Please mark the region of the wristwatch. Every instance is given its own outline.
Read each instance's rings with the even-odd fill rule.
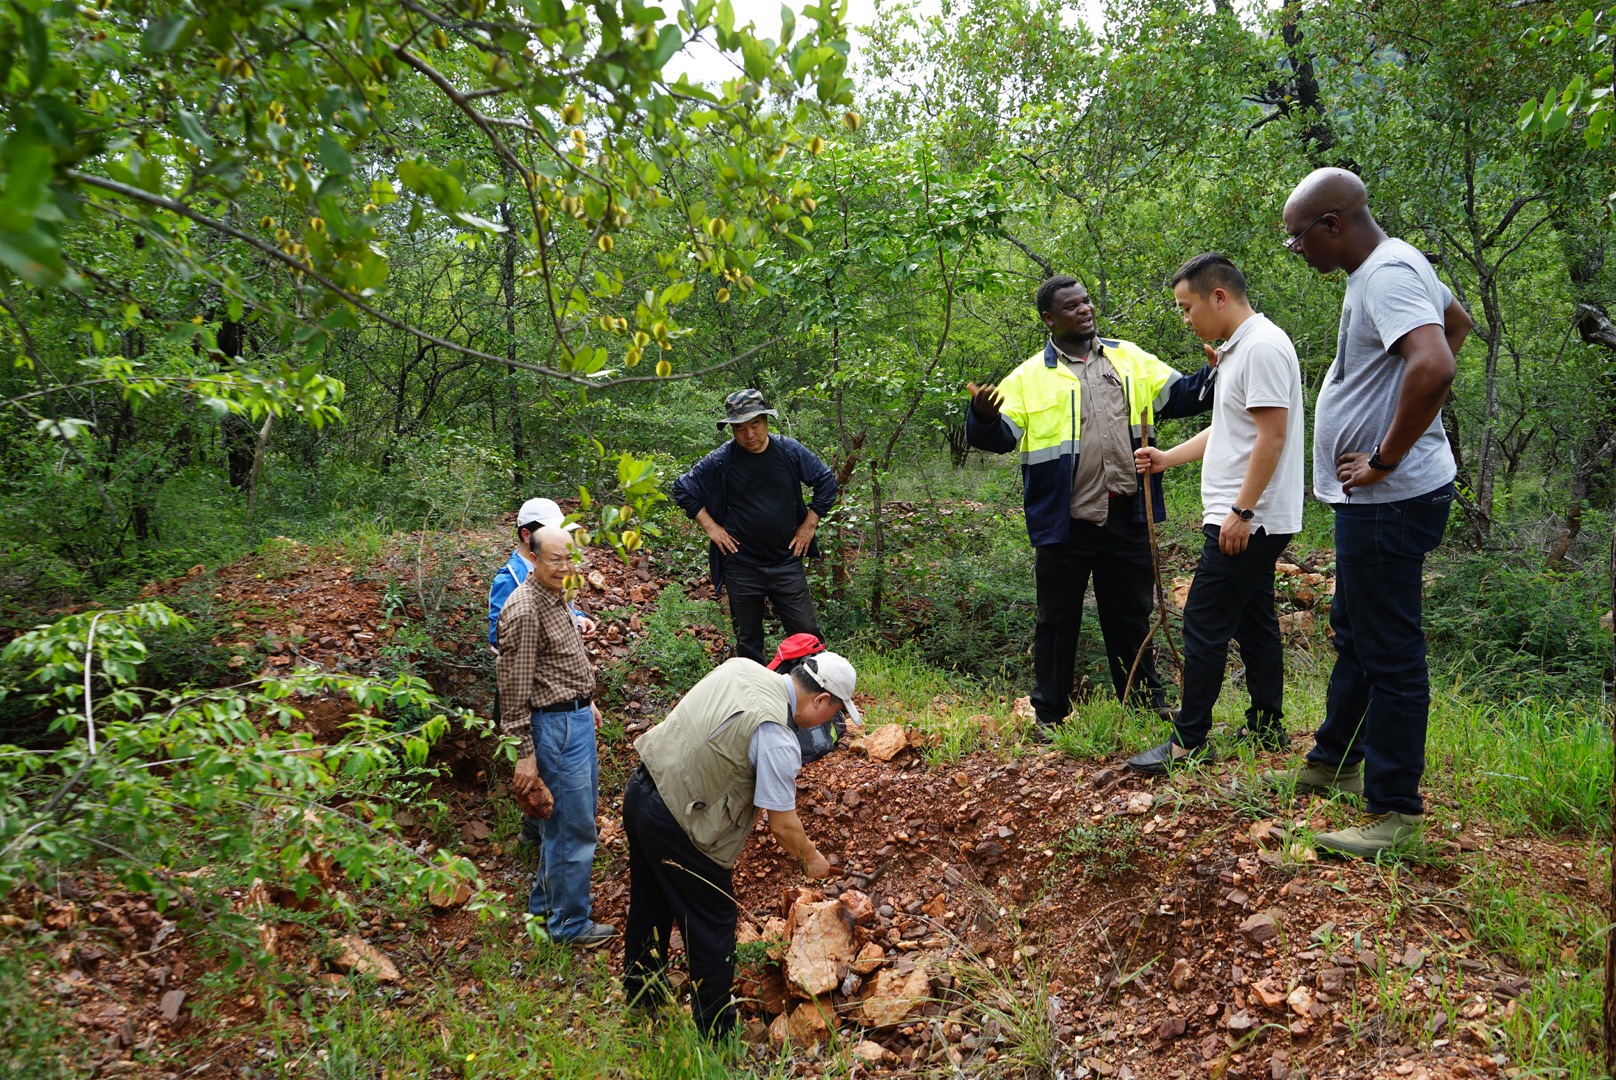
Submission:
[[[1381,447],[1377,443],[1368,460],[1369,467],[1377,471],[1390,472],[1396,469],[1402,459],[1389,463],[1380,458],[1379,451]]]
[[[1242,520],[1250,522],[1254,516],[1254,509],[1248,509],[1233,505],[1231,505],[1230,511]]]

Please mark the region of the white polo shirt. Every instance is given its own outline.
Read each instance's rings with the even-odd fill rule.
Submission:
[[[1289,336],[1263,315],[1257,312],[1239,326],[1221,348],[1216,370],[1211,432],[1203,460],[1202,473],[1203,522],[1221,526],[1240,492],[1258,433],[1252,408],[1279,407],[1287,409],[1286,438],[1275,472],[1253,509],[1252,529],[1263,528],[1269,535],[1294,535],[1302,526],[1304,436],[1303,401],[1298,357]]]

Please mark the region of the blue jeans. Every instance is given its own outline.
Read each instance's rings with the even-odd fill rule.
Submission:
[[[1372,813],[1423,814],[1419,785],[1423,772],[1430,697],[1426,645],[1421,625],[1423,558],[1441,542],[1454,496],[1452,483],[1425,494],[1397,502],[1374,504],[1340,504],[1335,507],[1336,585],[1330,616],[1337,656],[1327,693],[1326,716],[1308,760],[1327,765],[1364,765],[1366,808]]]
[[[531,718],[538,774],[554,797],[554,811],[541,825],[542,838],[537,870],[527,908],[533,915],[547,917],[547,928],[553,940],[564,941],[583,932],[591,924],[591,873],[597,838],[598,768],[595,724],[590,706],[568,712],[533,712]]]

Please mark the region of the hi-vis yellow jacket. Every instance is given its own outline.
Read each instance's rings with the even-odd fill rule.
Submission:
[[[1071,486],[1081,446],[1080,382],[1060,362],[1051,342],[1042,351],[1021,364],[997,386],[1004,398],[997,424],[984,424],[966,406],[966,435],[970,445],[997,454],[1019,449],[1022,465],[1026,525],[1033,547],[1062,542],[1069,538]],[[1128,398],[1133,447],[1140,447],[1143,425],[1211,410],[1211,367],[1186,377],[1132,342],[1097,338],[1099,348],[1124,383]],[[1160,473],[1151,477],[1155,520],[1164,520],[1165,512]],[[1140,488],[1132,499],[1132,521],[1144,522],[1144,498]]]

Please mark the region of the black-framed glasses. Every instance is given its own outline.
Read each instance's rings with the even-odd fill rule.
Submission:
[[[1296,234],[1288,236],[1282,241],[1283,247],[1290,252],[1299,252],[1302,239],[1310,230],[1321,222],[1327,217],[1340,212],[1332,209],[1321,214]]]

